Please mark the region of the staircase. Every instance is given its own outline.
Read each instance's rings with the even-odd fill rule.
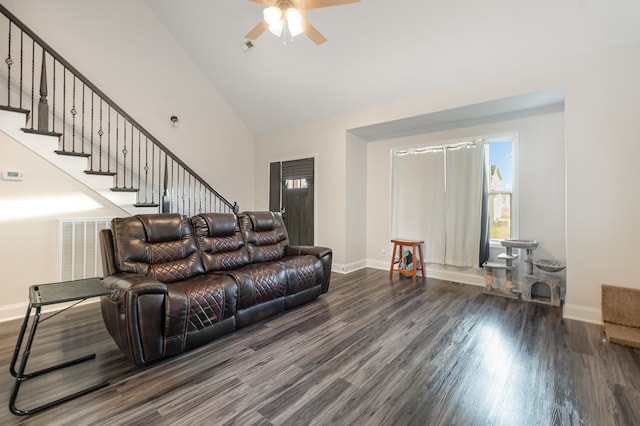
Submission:
[[[130,214],[166,212],[173,212],[191,216],[201,212],[238,212],[238,206],[229,202],[48,45],[0,4],[0,54],[5,66],[0,68],[0,129],[9,136]]]

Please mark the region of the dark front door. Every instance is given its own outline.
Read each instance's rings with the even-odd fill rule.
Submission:
[[[270,198],[269,203],[271,211],[281,211],[289,235],[290,245],[314,245],[314,158],[298,160],[270,163]]]

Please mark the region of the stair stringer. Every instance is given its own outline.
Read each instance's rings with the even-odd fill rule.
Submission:
[[[138,207],[134,206],[137,197],[135,192],[115,192],[111,190],[113,183],[113,176],[92,175],[84,173],[87,165],[87,157],[60,155],[54,152],[58,149],[59,140],[57,136],[30,133],[26,133],[21,129],[25,126],[26,118],[24,113],[0,110],[0,130],[12,139],[25,147],[99,195],[108,202],[120,209],[127,215],[151,213],[159,213],[159,207]]]

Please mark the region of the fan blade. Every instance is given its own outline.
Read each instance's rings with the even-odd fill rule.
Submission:
[[[263,20],[257,24],[250,32],[245,35],[245,38],[251,40],[255,40],[261,35],[268,29],[269,25],[266,21]]]
[[[303,19],[302,24],[304,34],[308,37],[314,42],[319,45],[327,41],[327,39],[312,25],[305,19]]]
[[[361,1],[359,0],[306,0],[305,5],[306,9],[310,9],[326,7],[337,6],[345,4],[356,3]]]

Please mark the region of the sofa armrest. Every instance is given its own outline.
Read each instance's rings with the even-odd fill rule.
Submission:
[[[118,271],[115,261],[114,254],[114,246],[113,244],[112,233],[110,229],[102,229],[99,233],[99,243],[101,251],[101,257],[103,269],[103,276],[111,275],[117,273]]]
[[[294,246],[290,245],[285,247],[285,255],[290,256],[311,255],[317,257],[321,262],[323,271],[323,275],[321,287],[321,293],[327,293],[329,287],[331,275],[332,257],[332,250],[329,248],[317,246]]]
[[[136,296],[139,296],[145,294],[167,294],[167,285],[153,278],[139,274],[131,273],[118,273],[113,275],[108,275],[103,278],[104,284],[109,288],[118,290],[117,291],[114,296],[117,297],[123,297],[126,291]]]
[[[165,300],[168,290],[166,285],[152,278],[137,274],[129,273],[120,273],[104,277],[105,286],[118,290],[113,295],[101,297],[101,308],[105,326],[116,343],[132,362],[140,366],[164,357],[164,344]]]
[[[314,246],[296,246],[290,245],[285,247],[285,256],[307,255],[311,255],[315,256],[320,259],[325,256],[332,254],[332,250],[328,248],[324,247]]]

